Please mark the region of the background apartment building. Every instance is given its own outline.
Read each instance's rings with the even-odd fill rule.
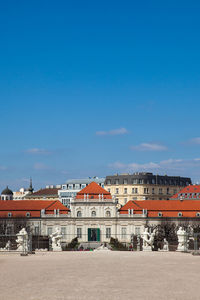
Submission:
[[[190,178],[180,177],[179,176],[155,175],[152,173],[138,173],[130,174],[119,174],[121,175],[106,176],[105,185],[105,189],[111,193],[111,195],[115,197],[119,204],[124,205],[130,200],[169,200],[172,196],[180,191],[184,187],[192,183]]]

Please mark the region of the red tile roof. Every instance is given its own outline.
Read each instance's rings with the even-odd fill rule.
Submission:
[[[8,217],[8,213],[11,212],[13,217],[25,217],[27,212],[31,213],[31,217],[40,217],[41,210],[44,209],[46,214],[52,214],[54,213],[54,209],[59,209],[60,214],[67,214],[70,210],[64,206],[60,201],[48,201],[44,200],[40,201],[30,200],[19,200],[15,201],[11,200],[5,201],[0,200],[0,217]]]
[[[91,182],[91,183],[79,192],[77,193],[76,198],[77,199],[82,199],[85,197],[83,196],[89,194],[89,199],[93,199],[91,198],[97,199],[99,198],[99,194],[101,195],[103,194],[104,199],[112,199],[111,193],[107,191],[95,182]]]
[[[144,208],[145,209],[146,209],[148,213],[148,217],[158,217],[158,213],[161,212],[163,217],[178,217],[178,213],[180,212],[182,213],[182,217],[196,217],[196,213],[200,211],[200,201],[192,201],[183,200],[185,201],[175,200],[146,200],[144,201],[130,201],[126,204],[119,210],[120,214],[128,214],[128,209],[133,209],[135,215],[136,214],[142,214]]]
[[[27,198],[32,198],[37,197],[35,198],[42,197],[58,197],[58,190],[60,189],[56,188],[44,188],[46,189],[41,189],[31,194],[27,195]]]
[[[200,200],[200,185],[191,185],[186,187],[185,187],[177,193],[170,198],[171,199],[185,199],[189,200],[193,199],[196,200]]]

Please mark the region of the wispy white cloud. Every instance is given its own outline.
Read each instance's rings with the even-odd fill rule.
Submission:
[[[199,170],[200,166],[200,158],[196,158],[192,159],[187,159],[189,160],[183,159],[171,159],[165,160],[158,162],[148,162],[143,164],[137,163],[130,163],[126,164],[118,161],[113,163],[109,164],[109,167],[113,169],[118,170],[125,172],[136,172],[141,171],[152,172],[156,171],[162,173],[169,172],[173,172],[179,174],[195,172],[195,170]]]
[[[200,145],[200,137],[195,137],[197,138],[194,138],[189,141],[191,144],[195,144]]]
[[[109,136],[120,135],[127,134],[128,132],[129,131],[125,128],[118,128],[120,129],[116,129],[107,131],[98,131],[97,130],[96,135],[101,136],[102,136],[111,135]]]
[[[47,155],[51,154],[51,151],[45,150],[47,149],[37,148],[31,148],[25,151],[25,152],[32,155]]]
[[[167,149],[167,147],[163,145],[156,143],[141,143],[141,144],[134,146],[131,147],[132,150],[143,151],[166,151]]]
[[[110,167],[114,169],[119,169],[125,171],[137,171],[141,170],[156,169],[160,167],[159,164],[152,162],[142,164],[136,163],[132,163],[126,164],[119,162],[116,162],[109,164],[109,168]]]

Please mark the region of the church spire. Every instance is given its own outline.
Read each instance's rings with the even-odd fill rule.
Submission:
[[[33,193],[33,189],[34,191],[32,184],[32,178],[30,176],[30,184],[29,189],[28,189],[30,193]]]

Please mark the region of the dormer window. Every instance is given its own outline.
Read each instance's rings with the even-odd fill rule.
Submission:
[[[8,214],[8,217],[12,217],[12,213],[10,211]]]
[[[196,215],[196,217],[200,217],[200,212],[197,212]]]
[[[162,217],[162,212],[158,212],[158,217]]]
[[[30,212],[27,212],[26,215],[26,217],[30,217],[31,213],[30,215]]]
[[[182,217],[182,212],[179,212],[178,215],[178,217]]]
[[[77,211],[77,217],[82,217],[82,215],[81,211]]]
[[[92,211],[91,215],[92,217],[96,217],[96,211]]]
[[[106,217],[110,217],[111,215],[110,211],[106,211]]]

